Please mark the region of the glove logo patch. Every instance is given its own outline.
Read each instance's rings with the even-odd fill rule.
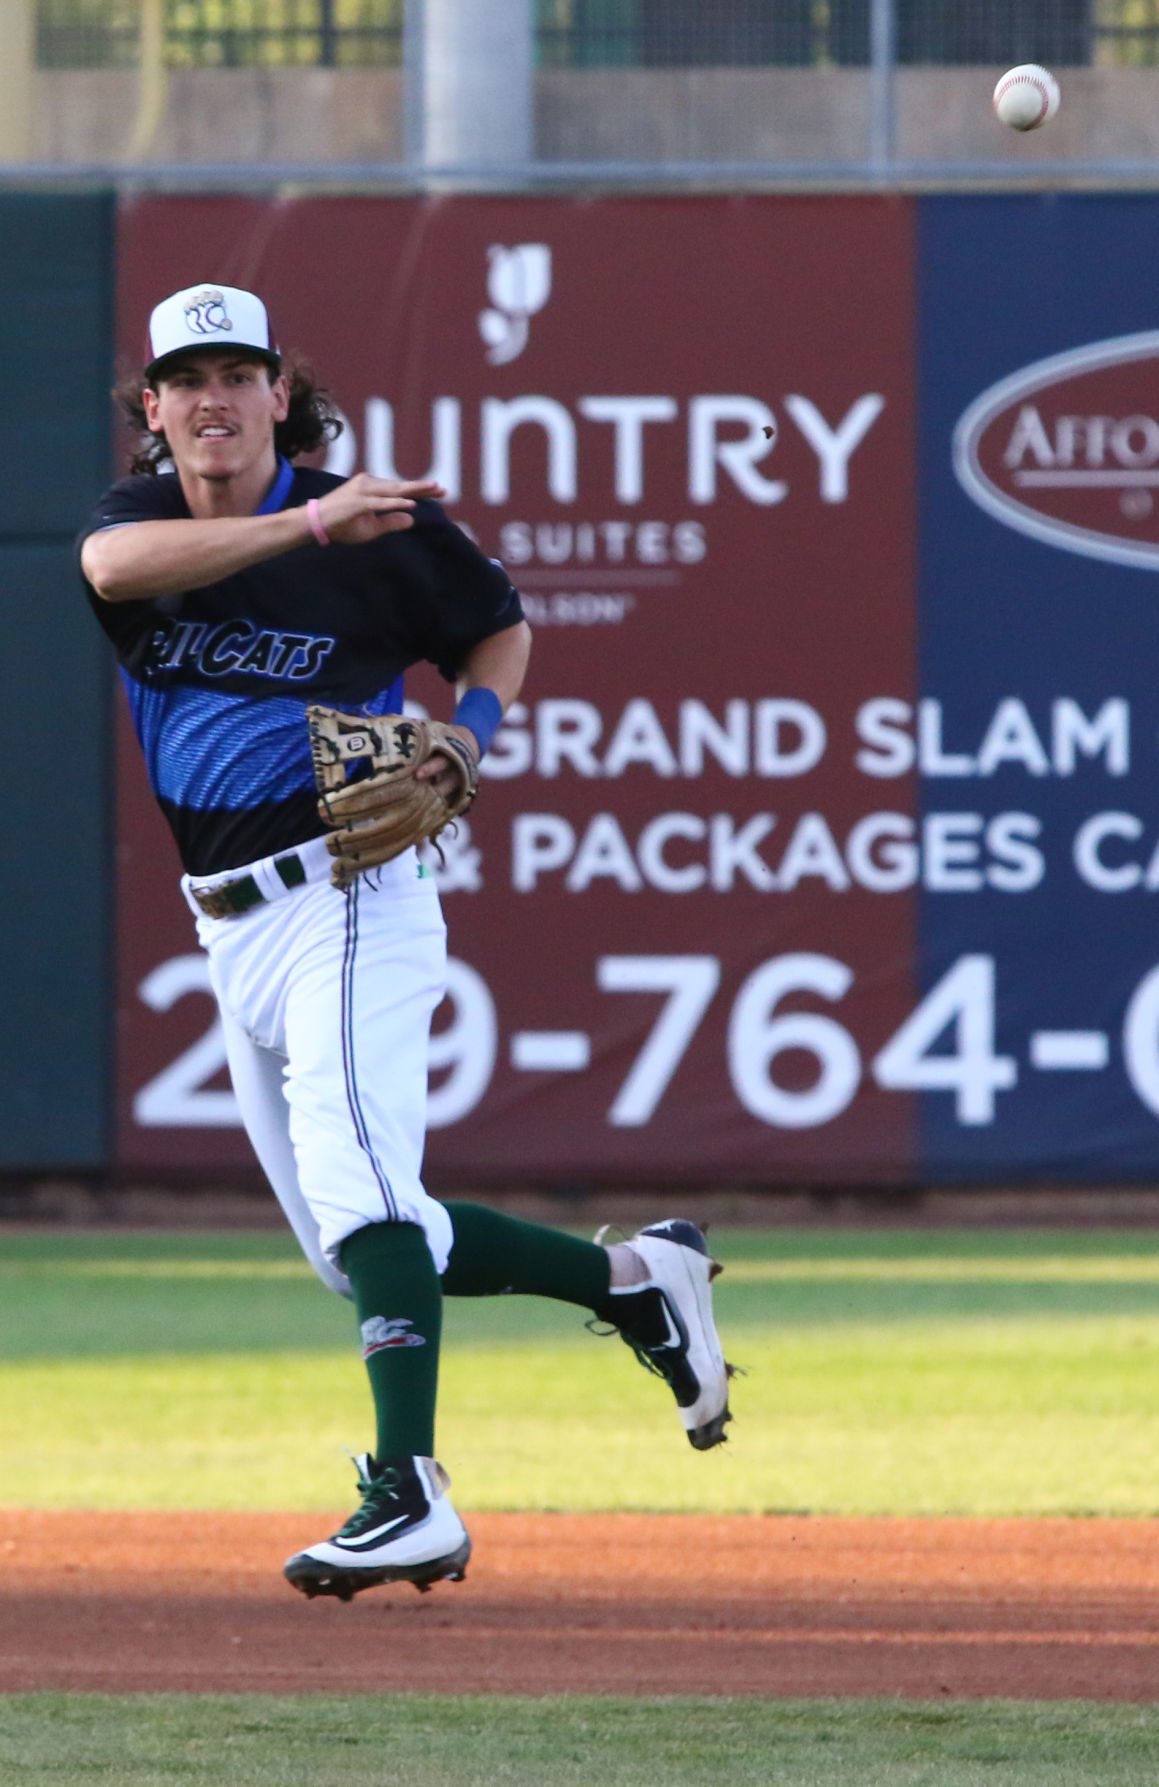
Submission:
[[[388,714],[371,718],[313,704],[306,712],[320,815],[332,831],[327,845],[334,861],[330,880],[340,888],[350,887],[361,873],[384,865],[427,839],[435,843],[448,825],[467,811],[478,792],[477,761],[463,739],[438,722]]]

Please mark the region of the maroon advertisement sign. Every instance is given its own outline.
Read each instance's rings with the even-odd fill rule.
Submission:
[[[826,198],[255,200],[170,197],[126,201],[120,216],[120,330],[127,358],[136,359],[150,305],[175,288],[209,278],[261,290],[286,344],[309,352],[349,422],[328,461],[335,470],[439,477],[454,515],[520,586],[536,638],[528,685],[486,763],[483,793],[440,873],[454,961],[432,1052],[430,1182],[566,1179],[708,1182],[874,1181],[907,1173],[914,1154],[912,1101],[863,1071],[914,1007],[913,754],[896,747],[915,695],[912,209],[906,201]],[[247,1162],[173,853],[126,736],[120,769],[120,1163],[137,1169]],[[407,694],[444,715],[452,694],[432,673],[417,673]]]

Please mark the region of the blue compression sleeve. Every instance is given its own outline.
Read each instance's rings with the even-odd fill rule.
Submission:
[[[469,689],[459,701],[452,716],[452,723],[466,727],[473,732],[478,742],[481,755],[486,753],[503,718],[503,708],[498,696],[489,688],[480,686]]]

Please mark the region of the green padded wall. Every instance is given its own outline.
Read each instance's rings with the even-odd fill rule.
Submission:
[[[112,929],[110,675],[109,655],[86,607],[73,563],[72,538],[109,476],[109,392],[113,354],[114,201],[110,193],[0,192],[0,336],[9,406],[8,442],[0,494],[0,600],[5,621],[0,659],[0,758],[7,766],[7,808],[0,851],[0,986],[0,1171],[102,1170],[109,1161],[112,1012],[110,941]]]

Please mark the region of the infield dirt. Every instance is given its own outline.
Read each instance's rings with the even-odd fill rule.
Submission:
[[[421,1596],[407,1588],[371,1591],[350,1604],[302,1600],[280,1578],[283,1558],[338,1524],[323,1515],[9,1512],[0,1537],[0,1686],[3,1690],[355,1692],[694,1693],[789,1696],[1076,1698],[1144,1702],[1159,1699],[1159,1520],[869,1519],[756,1516],[481,1514],[468,1518],[476,1549],[467,1580]]]

